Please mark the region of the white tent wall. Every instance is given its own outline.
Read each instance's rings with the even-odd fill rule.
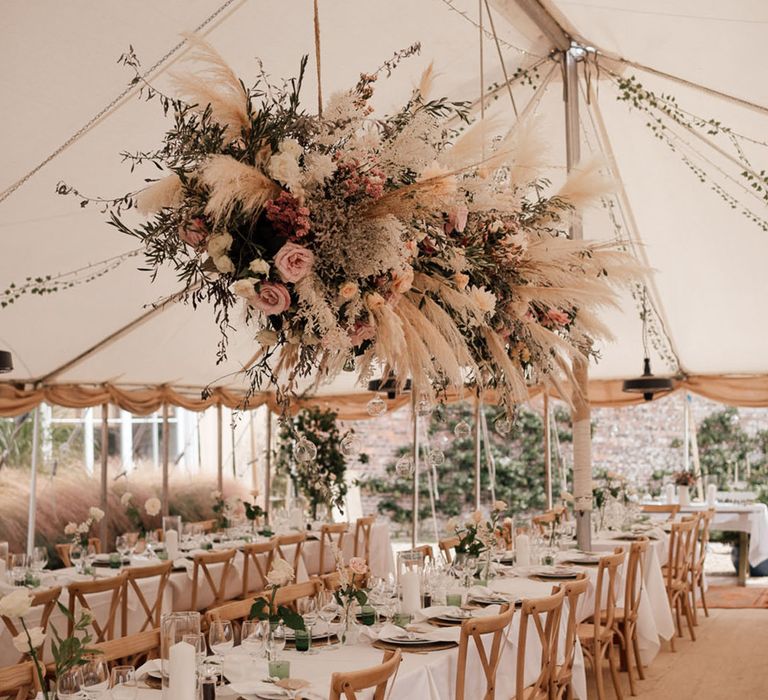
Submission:
[[[674,152],[647,132],[646,117],[616,99],[616,88],[605,71],[589,73],[637,226],[633,233],[655,272],[657,295],[684,373],[697,377],[690,390],[703,390],[710,375],[741,374],[767,404],[768,344],[762,301],[768,289],[763,271],[768,235],[720,200],[707,184],[699,183]],[[26,295],[0,311],[0,346],[14,352],[15,371],[3,377],[6,391],[15,392],[8,383],[28,388],[47,376],[44,385],[117,386],[127,390],[166,385],[194,395],[210,383],[237,391],[244,389],[240,368],[256,350],[248,328],[232,335],[229,361],[214,365],[218,332],[209,310],[171,304],[114,341],[99,345],[180,288],[171,272],[151,283],[137,256],[88,283],[42,297]],[[83,0],[65,4],[38,0],[10,5],[0,61],[14,68],[4,76],[5,109],[0,116],[0,144],[4,157],[0,188],[12,185],[83,126],[121,91],[131,75],[114,61],[131,43],[148,68],[219,6],[200,0],[124,3]],[[157,106],[129,98],[113,109],[0,204],[0,289],[32,277],[74,270],[136,249],[136,243],[109,228],[97,205],[81,209],[74,199],[55,195],[56,182],[66,181],[89,195],[111,197],[137,188],[154,170],[131,174],[118,154],[158,144],[166,125]],[[594,5],[563,1],[543,5],[594,46],[758,103],[768,105],[768,87],[760,76],[762,36],[768,16],[762,3],[744,1],[722,6],[685,0],[642,4],[616,0]],[[320,1],[324,96],[354,84],[360,71],[372,71],[395,51],[420,39],[423,51],[376,85],[376,106],[383,114],[407,97],[423,68],[433,59],[438,76],[435,91],[455,99],[476,100],[479,91],[477,5],[473,0]],[[314,55],[311,2],[231,2],[203,31],[247,83],[256,72],[258,56],[274,79],[295,74],[301,54]],[[766,113],[613,61],[605,65],[638,77],[655,91],[674,94],[687,109],[757,138],[765,132]],[[637,303],[625,294],[618,309],[608,309],[603,317],[618,339],[601,348],[601,361],[589,367],[592,380],[616,380],[640,374],[642,357]],[[491,2],[508,73],[531,64],[550,52],[546,41],[511,0]],[[535,111],[541,118],[541,138],[549,144],[550,177],[557,184],[564,176],[562,87],[558,70]],[[585,216],[585,237],[608,240],[616,234],[603,209],[596,208]],[[491,34],[485,36],[485,85],[503,77]],[[315,69],[310,61],[303,94],[307,110],[316,109]],[[488,112],[503,115],[502,129],[515,121],[504,90]],[[359,390],[346,375],[320,393],[344,395]],[[585,155],[595,138],[590,109],[582,106]],[[179,51],[151,79],[165,91]],[[513,93],[520,109],[531,98],[531,87],[516,85]],[[677,370],[654,355],[654,367],[659,375]],[[763,150],[756,146],[747,153],[758,163]],[[91,348],[99,348],[77,363],[71,361]],[[593,384],[597,398],[606,385]],[[726,162],[715,154],[712,162],[721,166]]]

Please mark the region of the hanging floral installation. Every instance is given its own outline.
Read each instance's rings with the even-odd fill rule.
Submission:
[[[252,88],[246,87],[211,46],[192,36],[196,71],[174,76],[179,97],[170,98],[145,85],[144,97],[157,97],[174,120],[159,150],[124,155],[135,166],[149,161],[167,174],[132,197],[116,199],[110,223],[142,242],[151,274],[166,266],[176,270],[190,304],[213,303],[222,334],[220,357],[226,357],[227,331],[241,318],[254,337],[254,356],[246,369],[252,391],[273,386],[284,399],[308,376],[315,385],[332,379],[343,370],[354,370],[362,382],[383,371],[402,381],[410,377],[417,392],[430,400],[449,389],[460,390],[468,383],[495,390],[506,408],[527,399],[529,384],[539,381],[561,387],[574,356],[592,357],[594,339],[610,336],[595,311],[614,300],[615,288],[637,274],[638,265],[617,246],[570,240],[565,234],[573,211],[606,190],[595,165],[579,169],[556,191],[545,197],[552,185],[536,173],[543,150],[534,121],[519,123],[506,135],[494,138],[487,122],[469,123],[467,104],[430,96],[433,74],[429,68],[407,102],[396,113],[377,120],[370,104],[376,81],[419,48],[417,44],[397,54],[374,74],[363,74],[352,89],[332,95],[320,115],[306,113],[299,102],[306,58],[296,78],[274,86],[262,71]],[[127,210],[136,207],[147,219],[137,226],[127,224]],[[124,58],[140,78],[133,52]]]

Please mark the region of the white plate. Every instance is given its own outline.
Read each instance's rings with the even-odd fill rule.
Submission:
[[[579,573],[571,569],[559,568],[543,568],[541,569],[536,569],[531,572],[531,574],[540,578],[555,579],[575,579]]]
[[[430,640],[425,638],[415,637],[409,637],[405,634],[401,636],[382,638],[381,641],[392,644],[414,646],[434,644],[434,640]]]
[[[479,603],[485,605],[504,605],[509,604],[513,602],[510,598],[501,597],[485,596],[473,596],[469,599],[473,602]],[[516,599],[513,603],[517,604],[522,601]]]

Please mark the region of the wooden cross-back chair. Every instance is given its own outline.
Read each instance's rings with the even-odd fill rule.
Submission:
[[[280,535],[277,537],[276,548],[276,555],[287,561],[292,565],[294,573],[294,581],[298,576],[298,570],[301,560],[303,547],[306,540],[306,532],[300,532],[294,534]],[[285,555],[283,547],[295,545],[294,556],[289,560]]]
[[[587,590],[590,581],[585,573],[579,573],[577,580],[567,583],[562,587],[568,604],[568,617],[564,642],[563,661],[559,665],[555,656],[552,676],[551,693],[552,700],[559,700],[572,697],[572,680],[577,638],[578,610],[580,598]],[[557,593],[557,587],[554,587],[553,593]]]
[[[266,576],[270,569],[274,558],[277,541],[274,537],[266,542],[246,544],[242,548],[244,560],[243,583],[241,598],[245,599],[262,590],[266,587]],[[251,568],[255,569],[256,576],[251,575]]]
[[[89,601],[89,596],[100,593],[111,593],[107,618],[101,624],[92,613],[90,625],[93,631],[93,641],[97,643],[113,639],[115,635],[115,628],[121,600],[125,585],[126,574],[124,572],[116,576],[92,581],[81,581],[73,582],[68,585],[69,597],[68,608],[71,616],[68,620],[68,636],[73,634],[75,621],[78,617],[77,607],[88,610],[93,613]]]
[[[356,700],[358,691],[370,688],[375,688],[373,700],[385,700],[388,681],[396,675],[401,659],[401,650],[396,651],[386,651],[383,660],[380,665],[356,671],[346,672],[334,672],[331,678],[329,700]]]
[[[355,557],[361,556],[365,558],[366,562],[370,565],[370,547],[371,531],[376,519],[375,516],[365,516],[357,519],[355,525],[354,544],[353,553]],[[361,534],[363,539],[362,544],[360,541]]]
[[[460,541],[460,537],[454,536],[439,540],[438,545],[441,552],[447,564],[451,564],[453,559],[453,551]]]
[[[70,554],[73,544],[69,542],[67,543],[63,543],[55,544],[55,549],[65,568],[68,568],[72,566]],[[93,546],[96,553],[98,554],[102,552],[101,541],[98,537],[92,537],[88,539],[88,545]]]
[[[603,661],[607,657],[609,662],[611,677],[617,699],[623,699],[619,674],[618,662],[613,641],[615,632],[614,623],[616,612],[616,579],[618,569],[624,561],[625,555],[622,549],[618,547],[613,554],[601,557],[599,564],[595,592],[595,607],[591,622],[586,622],[578,625],[577,632],[584,656],[591,664],[595,680],[598,700],[606,700],[603,672]],[[606,601],[604,609],[601,605],[602,600]]]
[[[563,603],[565,596],[565,589],[561,588],[549,596],[536,599],[527,599],[523,601],[520,615],[517,658],[516,663],[516,683],[515,700],[548,700],[557,658],[558,640]],[[530,621],[537,634],[541,647],[539,673],[534,683],[526,687],[525,680],[526,648]]]
[[[699,519],[699,514],[672,524],[669,543],[669,555],[668,562],[664,570],[666,588],[670,606],[675,615],[677,634],[682,637],[682,614],[686,619],[690,635],[692,641],[696,641],[690,595],[691,583],[690,575],[693,564],[693,558]],[[670,648],[675,652],[674,635],[670,639]]]
[[[428,544],[424,544],[416,547],[411,551],[417,552],[421,552],[423,555],[425,564],[428,560],[434,562],[434,552],[432,546]]]
[[[641,681],[645,678],[644,672],[640,656],[639,641],[637,633],[638,614],[644,583],[644,563],[650,542],[647,537],[631,543],[625,574],[624,608],[616,608],[614,626],[620,642],[624,650],[631,695],[636,695],[635,681],[633,675],[633,665]]]
[[[122,599],[122,612],[121,627],[123,636],[128,634],[128,622],[129,610],[128,603],[129,595],[133,595],[139,604],[139,609],[132,614],[139,614],[139,620],[143,615],[143,620],[137,631],[142,632],[148,629],[159,628],[163,611],[163,597],[173,565],[172,560],[149,566],[133,567],[126,569],[125,589]],[[148,601],[147,597],[137,581],[158,577],[158,585],[152,602]]]
[[[49,619],[51,614],[57,606],[62,589],[61,587],[53,587],[55,588],[46,589],[33,594],[31,604],[32,608],[42,608],[39,623],[35,626],[39,626],[47,633]],[[20,631],[13,619],[3,616],[2,619],[5,626],[12,637],[18,636]],[[19,662],[30,659],[29,654],[24,653],[20,655]],[[43,644],[36,651],[40,659],[42,655]]]
[[[191,529],[194,528],[198,528],[202,532],[206,534],[214,531],[216,527],[217,521],[214,519],[208,519],[210,520],[205,520],[187,523],[187,528]]]
[[[138,668],[142,663],[160,656],[160,629],[151,629],[144,631],[124,636],[120,638],[91,645],[93,649],[97,651],[111,667],[115,665],[131,665]]]
[[[672,521],[680,513],[681,507],[679,504],[643,504],[641,507],[641,512],[655,514],[667,514],[668,516],[667,520]]]
[[[324,575],[319,578],[326,590],[333,592],[337,591],[341,586],[341,575],[339,571],[335,571]],[[350,579],[352,579],[359,588],[363,588],[367,585],[368,574],[361,575],[353,573],[349,567],[345,567],[345,571]]]
[[[237,550],[233,549],[201,553],[194,555],[194,562],[192,582],[192,599],[191,606],[192,610],[197,610],[200,588],[204,582],[214,597],[213,601],[208,607],[218,606],[226,600],[226,592],[227,578]],[[218,572],[213,572],[208,568],[219,564],[223,565]],[[203,575],[201,579],[200,575],[201,571]]]
[[[465,700],[465,689],[468,653],[470,645],[470,640],[474,641],[476,649],[485,678],[486,690],[482,700],[492,700],[495,696],[495,686],[497,673],[502,654],[506,628],[511,624],[515,608],[506,605],[501,607],[500,614],[474,618],[462,622],[458,656],[455,700]],[[492,635],[489,654],[482,637],[487,635]]]
[[[37,695],[40,685],[34,663],[31,660],[13,665],[0,668],[0,697],[16,700],[26,700]]]
[[[331,558],[330,568],[326,568],[326,549],[332,552],[334,545],[341,552],[345,535],[348,529],[348,523],[326,524],[322,525],[321,530],[320,549],[318,571],[318,575],[322,576],[327,573],[333,571],[336,567],[335,559]]]
[[[704,567],[709,541],[711,523],[715,515],[715,509],[711,508],[699,515],[699,522],[698,533],[694,543],[694,556],[690,575],[691,593],[691,606],[693,611],[694,625],[698,625],[696,598],[698,589],[705,615],[709,616],[704,583]]]

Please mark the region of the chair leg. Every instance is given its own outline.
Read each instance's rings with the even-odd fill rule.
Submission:
[[[626,665],[626,669],[629,681],[630,693],[633,697],[637,694],[635,686],[635,683],[633,674],[634,652],[633,646],[629,637],[630,629],[627,628],[625,632],[627,637],[625,647]]]
[[[692,641],[696,641],[696,638],[694,628],[693,615],[690,608],[690,601],[688,595],[683,596],[683,603],[684,613],[686,618],[689,631],[690,635]]]
[[[610,671],[614,688],[616,694],[617,700],[623,700],[618,663],[615,647],[612,643],[609,643],[608,650],[608,658]]]
[[[695,577],[691,583],[691,591],[690,596],[692,612],[693,620],[693,624],[698,627],[698,622],[696,600],[696,582]]]
[[[700,596],[704,611],[706,617],[709,617],[709,613],[706,599],[706,595],[704,585],[704,577],[703,575],[699,578]]]
[[[605,691],[603,673],[603,654],[599,644],[596,640],[595,644],[593,660],[593,672],[595,677],[598,700],[605,700]]]
[[[645,680],[645,676],[644,672],[643,665],[640,654],[639,644],[639,640],[637,636],[636,627],[633,631],[633,635],[632,642],[635,662],[638,673],[640,680]]]
[[[675,600],[675,612],[677,632],[677,636],[683,638],[682,623],[682,602],[681,597],[683,596],[678,595]]]

